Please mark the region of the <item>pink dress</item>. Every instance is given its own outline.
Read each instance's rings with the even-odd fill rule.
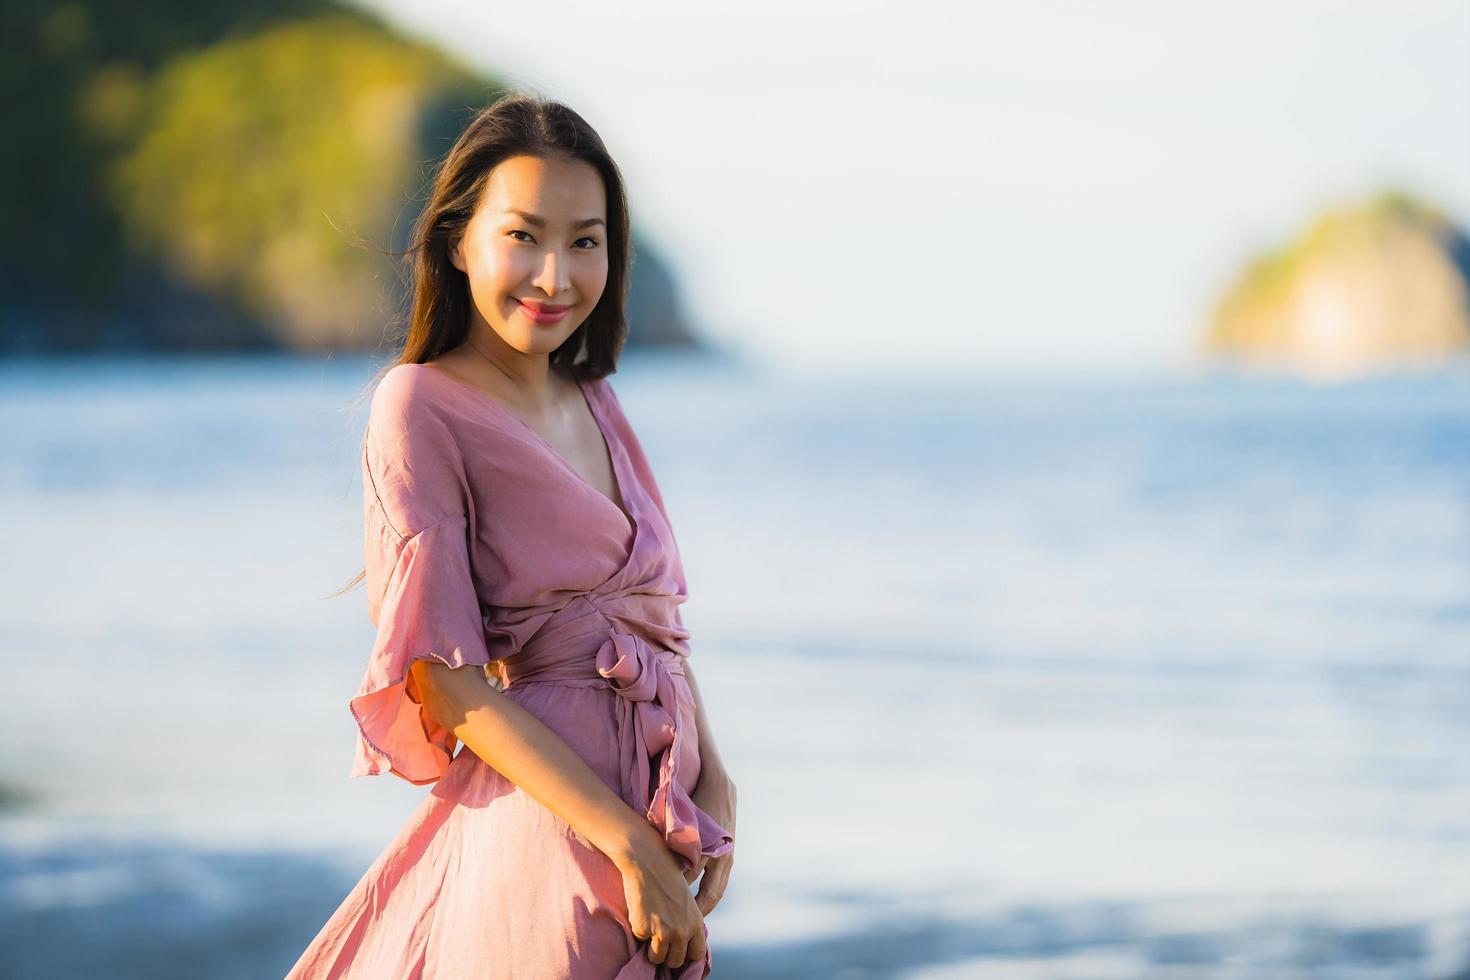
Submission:
[[[362,980],[551,980],[555,978],[702,980],[713,965],[709,954],[675,970],[647,959],[647,942],[632,935],[620,873],[608,857],[429,718],[405,688],[410,662],[421,657],[498,673],[504,693],[563,737],[616,794],[657,827],[686,873],[701,855],[722,856],[734,846],[732,836],[690,800],[700,772],[695,705],[681,665],[690,650],[678,607],[688,597],[679,553],[652,471],[607,379],[578,383],[603,436],[626,512],[590,484],[530,426],[492,397],[427,364],[399,364],[386,373],[373,394],[363,460],[368,611],[377,633],[365,676],[349,706],[361,729],[351,775],[390,774],[433,787],[409,821],[365,873],[293,966],[287,980],[358,978]]]

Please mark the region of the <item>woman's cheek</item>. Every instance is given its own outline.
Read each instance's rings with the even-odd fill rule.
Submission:
[[[599,298],[605,289],[608,276],[607,262],[605,255],[599,257],[599,261],[592,263],[578,270],[578,290],[583,296],[591,298]]]
[[[487,250],[484,261],[483,274],[488,284],[492,285],[498,288],[505,286],[509,276],[509,268],[514,256],[501,246]]]

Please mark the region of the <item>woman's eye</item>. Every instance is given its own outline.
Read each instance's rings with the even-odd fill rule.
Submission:
[[[578,242],[589,242],[591,245],[583,246],[585,249],[596,248],[599,244],[598,239],[588,236],[578,240]],[[507,232],[507,234],[513,236],[520,235],[524,235],[526,239],[515,239],[519,240],[535,241],[527,232],[518,229]]]

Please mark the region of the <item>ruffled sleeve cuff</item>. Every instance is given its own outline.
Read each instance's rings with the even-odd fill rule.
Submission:
[[[484,634],[484,621],[469,562],[466,517],[455,515],[436,521],[410,537],[384,540],[377,576],[369,543],[369,608],[378,631],[365,676],[349,706],[360,730],[352,776],[392,773],[417,786],[436,781],[446,772],[458,740],[452,731],[432,720],[406,688],[413,660],[435,659],[453,668],[468,666],[477,669],[492,661]]]

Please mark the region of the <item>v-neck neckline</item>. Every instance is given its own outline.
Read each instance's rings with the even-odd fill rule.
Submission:
[[[608,456],[617,495],[624,501],[622,505],[594,486],[553,446],[536,430],[513,410],[490,394],[429,363],[420,362],[420,366],[472,392],[494,408],[510,418],[523,429],[580,484],[603,500],[624,519],[627,531],[635,538],[640,526],[632,505],[627,483],[619,463],[619,454],[608,437],[600,412],[580,379],[574,375],[571,379],[577,387],[592,417]]]

